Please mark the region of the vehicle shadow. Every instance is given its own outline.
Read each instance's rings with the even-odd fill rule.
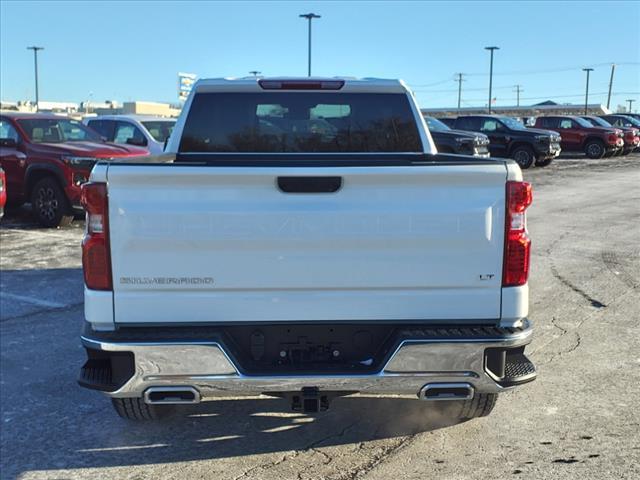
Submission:
[[[100,436],[89,443],[70,449],[63,468],[73,468],[81,466],[104,467],[169,463],[296,451],[306,451],[316,448],[337,446],[412,435],[454,425],[457,421],[453,419],[455,407],[438,404],[426,404],[415,399],[355,397],[348,397],[335,400],[330,410],[316,415],[308,415],[291,412],[286,401],[279,399],[241,399],[209,401],[186,409],[169,419],[155,423],[134,423],[116,418],[114,412],[100,412],[113,426],[115,435],[105,438]],[[39,468],[51,468],[51,465],[38,465]]]

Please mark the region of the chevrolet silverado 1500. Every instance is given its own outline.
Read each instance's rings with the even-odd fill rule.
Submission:
[[[83,251],[86,325],[81,339],[88,355],[79,379],[81,385],[106,393],[120,416],[131,419],[154,419],[167,415],[176,404],[196,403],[213,397],[263,394],[287,399],[295,411],[325,411],[334,397],[353,394],[408,395],[425,402],[448,401],[461,418],[488,415],[500,393],[535,379],[535,369],[524,353],[533,331],[527,318],[530,245],[524,214],[533,196],[515,161],[438,153],[412,94],[401,81],[373,79],[203,79],[194,86],[167,146],[174,159],[168,163],[97,163],[81,195],[87,214]]]

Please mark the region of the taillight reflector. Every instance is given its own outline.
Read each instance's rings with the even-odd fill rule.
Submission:
[[[525,285],[528,279],[530,264],[530,250],[531,242],[526,229],[526,217],[525,210],[532,204],[532,191],[531,184],[524,182],[508,181],[506,187],[505,248],[503,270],[503,287]]]
[[[82,244],[82,258],[85,283],[87,288],[95,290],[112,290],[112,282],[108,222],[108,201],[106,184],[90,182],[81,186],[81,203],[86,212],[86,229]]]
[[[267,90],[339,90],[343,87],[345,82],[342,80],[308,80],[259,80],[258,82],[261,88]]]

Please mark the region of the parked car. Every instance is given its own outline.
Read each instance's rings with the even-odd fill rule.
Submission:
[[[4,215],[4,208],[6,204],[7,195],[6,194],[6,179],[4,170],[0,166],[0,220]]]
[[[489,148],[492,157],[507,158],[512,158],[524,169],[528,168],[534,163],[539,166],[546,166],[561,153],[560,136],[554,132],[546,130],[538,130],[527,128],[521,123],[509,117],[497,115],[476,115],[460,117],[446,123],[453,129],[480,132],[488,136],[490,141]]]
[[[635,127],[613,127],[609,122],[602,118],[597,116],[583,116],[583,118],[589,122],[594,126],[598,127],[613,128],[617,128],[623,131],[624,137],[624,144],[623,149],[619,151],[621,155],[626,155],[635,150],[640,144],[640,130]]]
[[[620,129],[600,127],[595,127],[589,122],[578,116],[553,116],[537,117],[535,125],[538,128],[544,128],[559,132],[562,138],[561,143],[563,151],[578,152],[584,152],[589,158],[596,159],[601,158],[606,155],[613,155],[623,148],[624,144],[623,133]]]
[[[523,353],[533,330],[527,318],[530,246],[525,217],[533,195],[515,162],[435,152],[413,96],[400,80],[306,79],[201,79],[194,86],[166,149],[176,161],[162,165],[97,164],[82,192],[89,225],[83,243],[86,327],[82,339],[88,357],[80,375],[80,384],[109,395],[118,414],[132,420],[154,419],[167,414],[171,404],[194,404],[208,397],[263,393],[288,399],[293,410],[311,412],[326,410],[333,398],[354,393],[407,394],[426,402],[445,400],[457,404],[455,416],[470,418],[488,415],[501,391],[535,380],[535,368]]]
[[[471,155],[481,157],[489,157],[490,155],[488,148],[489,143],[489,139],[486,135],[479,133],[471,133],[452,129],[445,124],[433,117],[425,116],[425,120],[437,149],[441,153],[450,153]]]
[[[63,226],[72,222],[74,209],[80,209],[80,187],[88,178],[91,170],[97,160],[101,160],[148,155],[148,150],[139,148],[105,143],[95,132],[78,121],[58,115],[33,113],[1,112],[0,117],[0,166],[5,170],[9,203],[17,205],[30,201],[35,218],[44,226],[51,227]]]
[[[625,114],[611,114],[607,115],[599,115],[599,117],[605,120],[611,124],[615,127],[620,128],[626,127],[627,128],[640,128],[640,121],[632,116],[629,116]]]
[[[625,114],[620,114],[625,116],[627,117],[630,117],[640,122],[640,114],[638,113],[623,113]]]
[[[169,137],[175,125],[176,120],[171,118],[135,115],[106,115],[104,116],[84,118],[83,122],[97,132],[109,142],[145,147],[153,156],[163,153],[165,143]]]

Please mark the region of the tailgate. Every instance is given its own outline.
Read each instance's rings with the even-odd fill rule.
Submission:
[[[378,320],[484,320],[500,318],[506,169],[503,163],[487,165],[434,165],[390,167],[230,167],[167,165],[110,165],[108,174],[110,236],[116,323],[168,323]],[[285,193],[278,188],[278,178],[292,176],[342,177],[342,187],[334,193]]]

